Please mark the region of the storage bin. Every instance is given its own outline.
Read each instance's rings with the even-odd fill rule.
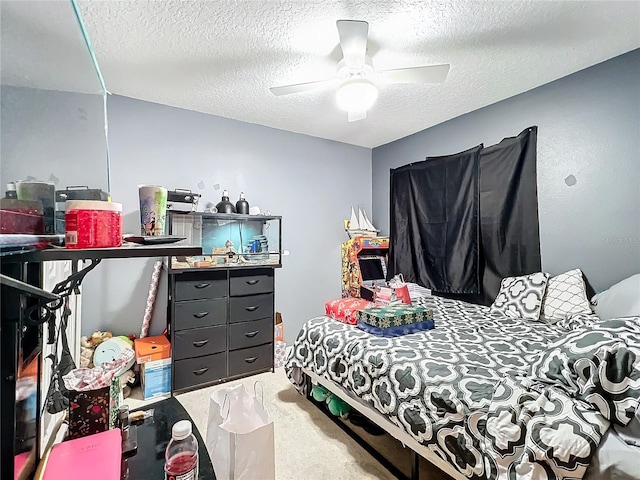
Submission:
[[[65,229],[65,240],[66,248],[73,249],[119,247],[122,243],[122,205],[118,203],[101,201],[79,200],[66,202]]]

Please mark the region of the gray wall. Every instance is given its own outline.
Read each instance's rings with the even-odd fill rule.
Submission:
[[[324,301],[340,296],[340,244],[348,238],[343,228],[343,220],[349,217],[350,205],[362,205],[371,212],[371,150],[335,142],[119,96],[109,96],[108,108],[113,200],[124,204],[126,232],[139,233],[138,184],[157,184],[171,188],[188,188],[202,194],[200,205],[219,202],[223,189],[228,189],[233,203],[243,190],[250,204],[282,217],[282,244],[291,254],[283,258],[283,268],[276,270],[276,309],[283,314],[286,342],[292,343],[302,324],[309,319],[324,312]],[[83,294],[83,333],[89,333],[95,329],[108,329],[120,334],[139,333],[154,260],[106,260],[85,279]],[[160,334],[166,325],[166,282],[160,285],[150,334]]]
[[[3,194],[7,182],[27,179],[31,177],[38,180],[54,182],[58,188],[74,185],[86,185],[107,190],[107,155],[104,125],[103,99],[101,95],[91,95],[2,85],[0,90],[1,106],[1,147],[0,177]]]
[[[470,113],[389,144],[372,149],[373,221],[384,232],[388,232],[389,212],[389,170],[431,156],[455,153],[482,143],[487,146],[497,143],[505,137],[515,136],[527,126],[538,125],[538,195],[542,265],[545,271],[555,274],[574,268],[581,268],[595,289],[599,291],[632,274],[640,272],[640,49],[626,54],[506,100]],[[572,185],[571,176],[575,177],[576,183]]]

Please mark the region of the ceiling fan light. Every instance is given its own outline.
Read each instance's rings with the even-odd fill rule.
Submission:
[[[378,96],[378,89],[372,82],[366,79],[360,78],[345,81],[339,88],[336,93],[336,100],[338,107],[342,110],[347,112],[354,111],[365,111],[369,110],[376,100]]]

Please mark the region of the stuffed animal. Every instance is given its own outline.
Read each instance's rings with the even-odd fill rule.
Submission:
[[[351,408],[348,404],[336,396],[331,393],[327,399],[327,404],[329,411],[332,415],[341,417],[343,419],[347,419]]]
[[[96,347],[103,342],[112,337],[112,333],[107,331],[96,331],[90,337],[82,336],[81,338],[80,353],[80,368],[94,368],[93,358]]]
[[[101,332],[103,331],[95,331],[91,336],[91,340],[90,340],[94,347],[100,344],[113,336],[111,332],[107,331]]]
[[[314,386],[311,392],[311,395],[314,400],[318,402],[325,402],[329,411],[332,415],[341,417],[343,419],[347,418],[351,409],[351,407],[345,402],[322,386],[318,384]]]
[[[93,356],[95,348],[91,343],[86,336],[81,336],[80,353],[80,368],[93,368]]]

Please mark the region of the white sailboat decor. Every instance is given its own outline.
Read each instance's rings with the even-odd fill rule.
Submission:
[[[355,236],[376,237],[379,232],[379,230],[375,228],[368,218],[365,211],[362,207],[359,207],[357,216],[353,207],[351,205],[351,211],[350,220],[345,221],[346,230],[350,238],[354,238]]]

